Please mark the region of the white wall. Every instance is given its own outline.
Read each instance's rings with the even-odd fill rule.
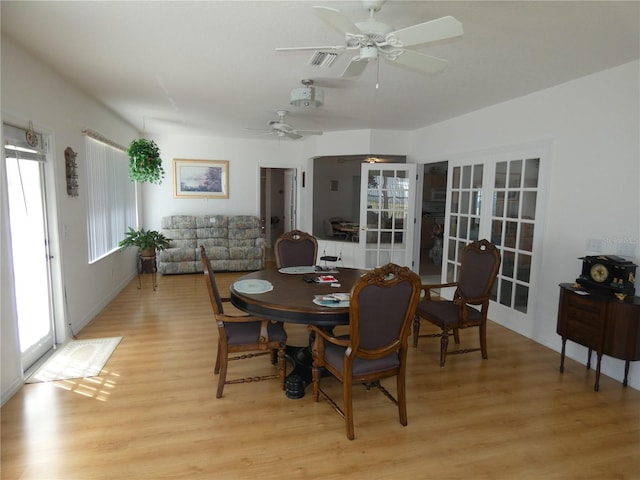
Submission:
[[[171,215],[226,214],[235,215],[239,214],[260,215],[260,205],[259,192],[261,167],[286,168],[301,168],[307,159],[303,155],[303,143],[291,141],[255,140],[193,136],[176,135],[154,138],[160,149],[166,176],[161,186],[143,184],[143,224],[147,228],[159,229],[162,216]],[[229,199],[194,199],[174,198],[174,182],[173,159],[229,160]]]
[[[542,194],[546,195],[547,204],[538,295],[534,299],[535,323],[521,326],[517,330],[539,342],[559,351],[562,339],[555,332],[559,290],[557,284],[574,281],[581,271],[580,256],[587,254],[587,238],[603,239],[603,253],[618,254],[620,246],[631,247],[635,253],[632,259],[639,264],[640,222],[640,176],[639,61],[630,63],[413,132],[411,150],[419,163],[513,145],[551,139],[553,147],[550,186]],[[602,372],[619,380],[623,375],[623,362],[604,357]],[[568,341],[566,354],[582,363],[586,363],[586,349]],[[631,363],[629,383],[640,389],[640,363]]]

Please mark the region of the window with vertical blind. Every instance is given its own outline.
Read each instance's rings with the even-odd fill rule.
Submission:
[[[90,264],[106,256],[119,248],[118,244],[129,227],[137,228],[137,212],[135,183],[131,182],[128,177],[128,158],[125,151],[95,139],[87,135],[85,141],[87,176],[86,190],[87,194],[87,218],[89,257]]]

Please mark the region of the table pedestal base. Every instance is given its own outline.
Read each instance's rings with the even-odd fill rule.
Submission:
[[[287,346],[285,351],[286,359],[293,367],[291,371],[285,378],[285,393],[288,398],[296,399],[303,398],[305,394],[305,388],[312,383],[312,372],[313,360],[310,346],[299,347]]]

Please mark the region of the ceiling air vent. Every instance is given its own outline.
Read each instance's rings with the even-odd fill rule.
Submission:
[[[309,65],[323,68],[328,68],[332,66],[338,55],[337,53],[331,52],[316,51],[310,59],[308,63]]]

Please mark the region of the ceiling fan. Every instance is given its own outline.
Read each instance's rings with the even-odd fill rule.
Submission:
[[[275,112],[278,116],[278,120],[272,120],[268,122],[270,129],[266,131],[266,134],[275,135],[279,137],[284,137],[292,139],[299,139],[306,135],[322,135],[323,131],[311,130],[299,130],[290,125],[285,122],[285,117],[289,112],[286,110],[279,110]]]
[[[327,51],[339,54],[348,51],[357,51],[356,56],[352,58],[342,75],[342,78],[354,77],[362,74],[368,63],[377,60],[380,55],[392,63],[414,70],[420,73],[433,74],[442,70],[447,66],[448,60],[424,54],[407,48],[463,35],[462,24],[451,15],[397,30],[386,24],[375,20],[374,13],[380,10],[386,0],[363,0],[362,4],[370,14],[369,19],[363,22],[354,23],[336,9],[320,6],[313,7],[315,14],[331,27],[344,35],[345,44],[336,46],[302,47],[292,47],[276,48],[276,51]]]

